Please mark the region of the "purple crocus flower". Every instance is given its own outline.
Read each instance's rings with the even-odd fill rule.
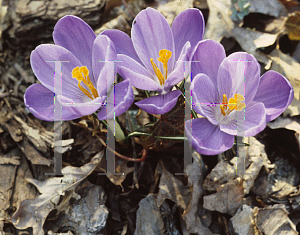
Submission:
[[[55,45],[47,44],[39,45],[31,54],[30,60],[33,71],[41,84],[32,84],[26,91],[24,97],[24,102],[26,106],[37,118],[48,121],[54,121],[54,63],[48,61],[70,61],[62,64],[62,91],[56,91],[55,101],[62,105],[62,120],[70,120],[78,118],[82,116],[91,114],[98,110],[102,106],[106,99],[107,93],[107,84],[109,88],[114,82],[114,76],[107,76],[108,73],[115,75],[114,73],[108,70],[107,62],[98,62],[101,61],[117,60],[117,56],[115,47],[113,43],[107,36],[103,35],[96,36],[91,27],[78,17],[69,15],[60,19],[55,26],[53,34]],[[133,91],[129,81],[124,81],[115,85],[115,95],[113,91],[109,94],[115,97],[115,116],[118,116],[127,110],[133,102]],[[107,119],[105,106],[98,112],[98,119]],[[109,111],[108,118],[113,118],[114,113]],[[64,106],[65,103],[76,104],[71,106]]]
[[[191,57],[193,49],[200,40],[202,40],[204,32],[204,21],[202,13],[197,9],[189,9],[180,13],[174,20],[171,28],[162,14],[152,8],[147,8],[139,13],[134,20],[132,25],[131,38],[126,34],[118,30],[105,30],[101,35],[107,35],[115,44],[119,60],[124,61],[118,64],[119,68],[118,73],[125,79],[130,80],[131,84],[137,88],[144,90],[157,91],[158,95],[150,97],[136,103],[137,106],[149,113],[154,114],[163,114],[169,111],[175,106],[178,96],[181,94],[179,90],[171,91],[173,86],[183,80],[185,70],[188,75],[190,62],[188,68],[184,68],[185,64],[183,61],[188,61]]]
[[[191,83],[192,99],[194,106],[194,110],[206,118],[197,118],[186,122],[185,129],[189,140],[195,150],[202,154],[209,155],[217,154],[225,151],[233,146],[235,135],[242,135],[237,130],[238,126],[243,126],[242,136],[254,136],[266,127],[266,123],[278,117],[287,107],[291,103],[294,94],[293,89],[289,81],[282,75],[274,71],[268,71],[260,78],[260,65],[252,55],[244,52],[240,52],[234,53],[226,57],[224,47],[219,43],[212,40],[206,40],[201,42],[197,45],[193,57],[193,61],[201,61],[198,63],[194,63],[192,69],[192,74],[195,76]],[[237,65],[236,61],[244,61],[244,77],[242,81],[237,81]],[[242,90],[245,94],[237,93]]]

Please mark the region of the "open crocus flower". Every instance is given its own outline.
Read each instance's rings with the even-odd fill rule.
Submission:
[[[62,120],[70,120],[78,118],[82,116],[91,114],[98,110],[105,102],[107,94],[107,86],[110,87],[114,82],[114,76],[116,72],[108,71],[107,61],[117,60],[116,50],[112,41],[106,35],[100,35],[97,37],[89,25],[79,18],[74,16],[65,16],[57,22],[54,29],[53,36],[55,45],[46,44],[40,45],[31,53],[30,61],[34,73],[41,83],[32,85],[25,91],[24,100],[26,106],[37,118],[48,121],[54,121],[54,61],[70,61],[68,62],[62,62],[61,68],[62,80],[62,91],[56,91],[55,101],[62,105]],[[123,81],[115,86],[115,94],[111,91],[110,95],[115,95],[115,109],[115,113],[111,112],[108,113],[108,118],[113,118],[113,115],[118,116],[127,110],[133,102],[133,91],[129,81]],[[104,106],[98,113],[98,119],[106,119],[106,109]],[[66,105],[67,103],[73,105]]]
[[[278,117],[287,107],[291,103],[294,94],[292,86],[286,78],[280,74],[274,71],[268,71],[260,78],[260,65],[253,56],[244,52],[240,52],[234,53],[226,57],[224,48],[221,44],[212,40],[206,40],[200,42],[197,46],[192,60],[200,62],[194,63],[192,69],[192,74],[196,75],[192,81],[191,86],[193,107],[196,112],[206,118],[198,118],[185,122],[185,128],[187,136],[193,148],[201,154],[210,155],[218,154],[227,150],[233,146],[235,135],[242,136],[254,136],[266,127],[266,123]],[[237,65],[237,61],[242,61],[242,72],[245,71],[241,77],[237,76],[239,69]]]
[[[204,32],[204,20],[201,12],[197,9],[189,9],[182,12],[174,19],[171,29],[163,15],[153,8],[147,8],[139,13],[134,20],[132,25],[131,38],[126,34],[118,30],[105,30],[101,35],[107,35],[115,44],[118,56],[118,60],[124,61],[118,64],[119,68],[118,73],[125,79],[130,80],[131,84],[137,88],[144,90],[157,91],[158,95],[150,97],[136,103],[137,106],[149,113],[154,114],[163,114],[169,111],[175,106],[177,99],[180,94],[180,90],[171,91],[173,86],[181,81],[184,77],[184,72],[189,75],[189,66],[185,67],[184,61],[190,61],[193,49],[200,40],[202,40]]]

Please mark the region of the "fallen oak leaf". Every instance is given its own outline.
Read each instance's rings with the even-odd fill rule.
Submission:
[[[233,180],[226,184],[222,185],[217,189],[217,193],[209,195],[203,197],[203,207],[208,210],[221,212],[222,213],[227,213],[231,215],[234,215],[239,207],[242,205],[242,201],[244,196],[244,190],[242,185],[242,181],[240,178],[236,178],[238,179]]]
[[[189,182],[189,186],[192,186],[191,194],[191,198],[188,205],[184,211],[182,216],[186,224],[186,229],[188,230],[189,234],[193,233],[198,234],[203,234],[212,235],[212,233],[203,223],[203,222],[198,215],[201,209],[199,203],[204,193],[203,186],[203,179],[205,172],[205,165],[199,153],[193,151],[193,157],[194,161],[192,164],[188,165],[186,170],[188,177]],[[206,213],[203,217],[207,218],[209,217]]]
[[[156,201],[158,207],[159,206],[160,207],[166,199],[172,200],[174,202],[183,209],[185,210],[187,206],[191,196],[189,188],[188,190],[185,185],[171,173],[166,169],[162,162],[160,162],[160,163],[162,167],[162,174],[160,179],[159,188]]]
[[[33,235],[37,235],[44,234],[43,227],[46,218],[51,211],[55,209],[58,209],[63,206],[60,203],[61,196],[63,196],[63,203],[67,202],[71,198],[76,186],[89,175],[92,173],[104,155],[104,151],[101,151],[88,163],[80,167],[67,166],[61,170],[65,177],[56,177],[50,178],[42,182],[34,179],[27,179],[27,181],[35,185],[41,194],[34,199],[27,199],[22,201],[18,209],[14,214],[11,220],[14,225],[17,229],[25,229],[29,227],[33,227]]]

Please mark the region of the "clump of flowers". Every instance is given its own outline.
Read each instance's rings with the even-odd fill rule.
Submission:
[[[54,121],[54,97],[53,64],[48,61],[70,61],[62,64],[62,91],[57,93],[55,101],[62,105],[62,120],[69,120],[93,113],[100,109],[97,114],[99,119],[110,119],[123,113],[130,107],[134,100],[132,86],[147,91],[154,91],[155,95],[146,98],[136,103],[138,107],[151,114],[165,114],[174,107],[181,92],[180,89],[174,90],[174,86],[183,80],[185,74],[193,74],[191,85],[192,107],[201,117],[185,122],[185,128],[188,138],[194,149],[203,154],[210,155],[221,153],[232,147],[234,143],[234,136],[254,136],[266,127],[266,123],[278,117],[287,107],[293,99],[293,90],[291,85],[285,77],[274,71],[269,71],[260,77],[260,65],[252,55],[244,52],[237,52],[226,57],[225,50],[221,44],[212,40],[202,40],[204,32],[204,21],[202,13],[196,9],[189,9],[180,13],[174,20],[171,29],[164,17],[158,11],[151,8],[147,8],[139,13],[133,21],[131,37],[119,30],[106,30],[96,37],[92,29],[83,21],[79,18],[74,16],[66,16],[59,20],[54,28],[53,37],[55,45],[40,45],[32,52],[30,60],[33,71],[41,84],[35,84],[29,87],[25,93],[24,100],[26,107],[38,118],[49,121]],[[115,85],[114,92],[107,94],[107,87],[113,86],[116,72],[126,80]],[[107,95],[115,102],[115,109],[107,111],[104,107],[107,103]],[[237,61],[242,61],[244,68],[244,77],[238,77]],[[114,69],[108,66],[108,62],[119,60]],[[80,104],[71,106],[64,106],[65,103]],[[191,61],[197,62],[191,68]]]

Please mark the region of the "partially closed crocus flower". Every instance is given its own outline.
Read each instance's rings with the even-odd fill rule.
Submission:
[[[174,20],[171,28],[162,14],[152,8],[147,8],[139,13],[134,20],[132,25],[131,38],[126,34],[118,30],[105,30],[101,35],[107,35],[115,44],[119,60],[124,61],[118,64],[119,68],[118,73],[125,79],[130,80],[131,84],[137,88],[144,90],[157,91],[158,95],[150,97],[136,103],[137,106],[149,113],[154,114],[163,114],[169,111],[175,106],[178,96],[181,94],[179,90],[171,91],[173,86],[183,80],[185,74],[189,74],[190,62],[186,69],[184,61],[190,61],[193,49],[200,40],[202,40],[204,32],[204,20],[201,12],[197,9],[189,9],[180,13]]]
[[[37,118],[48,121],[54,121],[54,61],[69,61],[67,62],[62,62],[61,69],[62,81],[62,91],[56,91],[55,101],[62,105],[62,120],[70,120],[78,118],[82,116],[92,114],[104,105],[107,97],[107,90],[114,82],[114,76],[116,72],[108,71],[107,61],[117,60],[117,56],[115,47],[112,41],[106,35],[100,35],[97,37],[89,25],[79,18],[75,16],[65,16],[57,22],[54,29],[53,36],[55,45],[47,44],[39,45],[31,54],[30,60],[33,71],[41,84],[33,84],[25,91],[24,100],[26,106]],[[129,81],[123,81],[115,86],[115,92],[111,92],[110,95],[115,96],[115,106],[114,113],[109,113],[107,118],[112,118],[121,114],[127,110],[133,102],[133,91]],[[105,105],[98,114],[99,119],[107,119]]]
[[[235,135],[242,136],[254,136],[266,127],[266,123],[278,117],[287,107],[291,103],[294,94],[292,86],[286,78],[280,74],[274,71],[269,71],[260,77],[260,65],[253,56],[244,52],[240,52],[234,53],[226,57],[224,48],[220,43],[210,40],[205,40],[198,44],[192,60],[200,62],[193,64],[192,71],[194,78],[191,84],[193,107],[196,112],[205,118],[197,118],[186,122],[185,129],[189,140],[195,150],[202,154],[209,155],[217,154],[225,151],[233,146]],[[238,77],[237,61],[241,61],[243,75]]]

